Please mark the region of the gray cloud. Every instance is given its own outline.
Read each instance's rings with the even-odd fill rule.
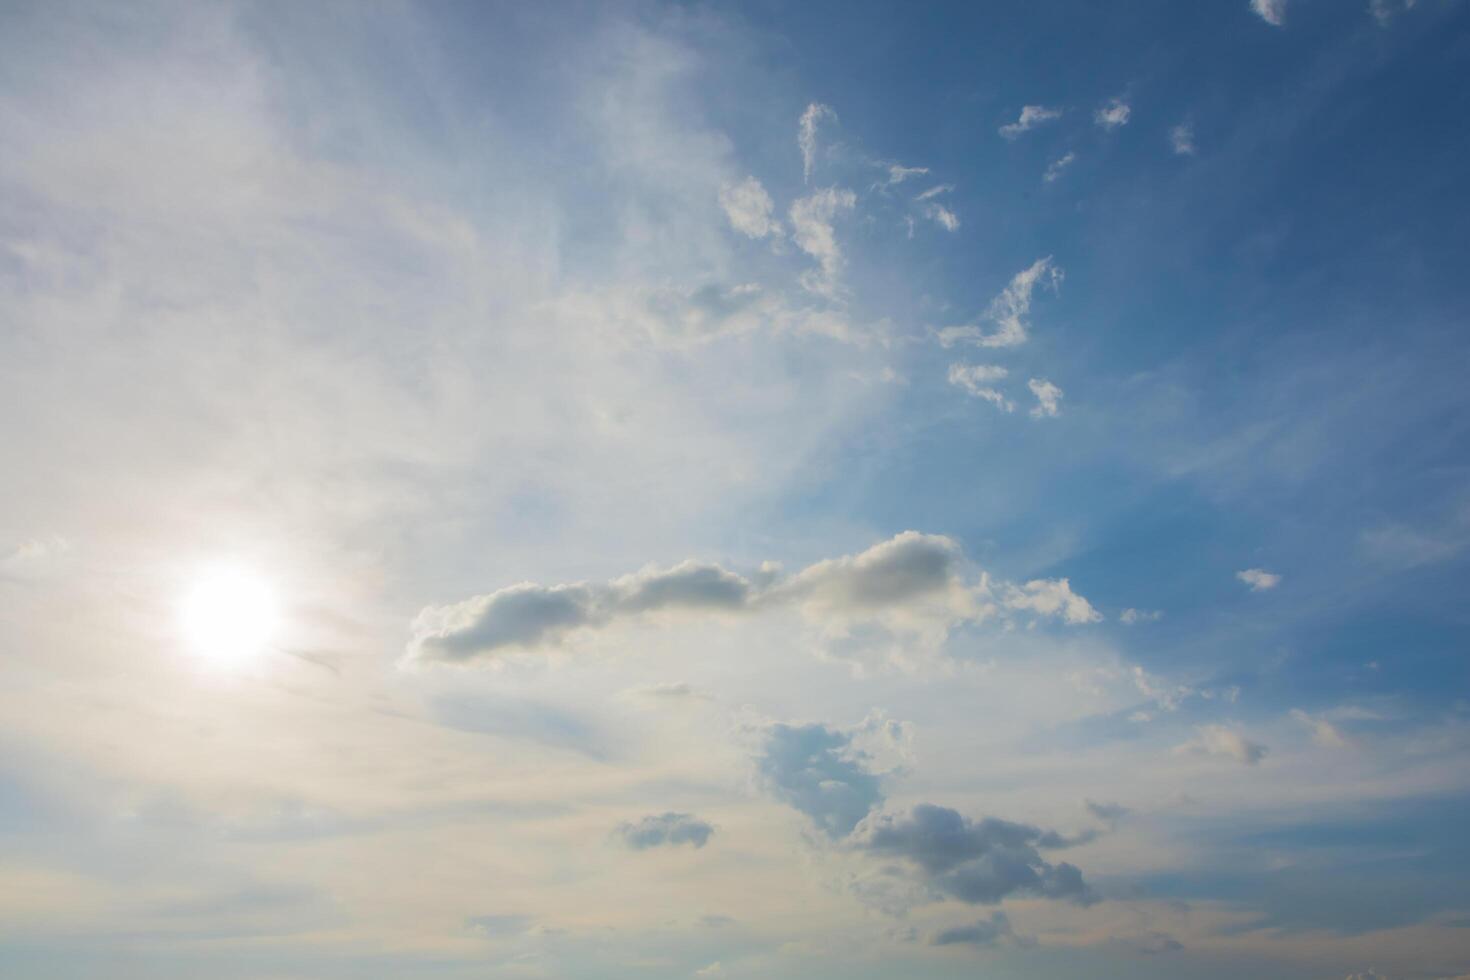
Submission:
[[[666,812],[662,814],[645,816],[635,823],[625,823],[619,826],[617,833],[630,849],[639,851],[655,847],[690,844],[697,849],[702,848],[714,832],[714,826],[687,813]]]
[[[1098,819],[1112,825],[1132,812],[1129,808],[1116,803],[1097,802],[1090,800],[1085,800],[1085,806],[1089,813]]]
[[[972,821],[950,808],[920,803],[907,816],[881,815],[866,820],[853,834],[853,845],[873,855],[906,861],[928,886],[941,894],[971,904],[994,904],[1013,894],[1026,894],[1087,905],[1099,900],[1076,867],[1064,862],[1053,865],[1042,858],[1039,850],[1064,848],[1085,842],[1091,835],[1071,840],[1053,831],[990,817]]]
[[[715,564],[687,561],[667,569],[650,568],[606,582],[547,585],[523,582],[453,604],[425,607],[412,622],[408,661],[460,663],[501,654],[560,646],[575,631],[606,627],[616,622],[648,615],[744,615],[792,605],[830,625],[875,621],[887,632],[921,634],[940,642],[954,625],[999,616],[1025,615],[1079,625],[1100,619],[1086,599],[1072,592],[1066,579],[1030,581],[1021,586],[991,582],[986,575],[970,585],[962,578],[965,562],[958,542],[944,536],[905,531],[858,554],[823,560],[785,578],[769,563],[748,577]]]
[[[992,946],[1002,939],[1013,935],[1011,924],[1004,912],[997,910],[987,919],[983,919],[966,926],[953,927],[936,932],[930,939],[930,945],[937,946],[957,945]]]

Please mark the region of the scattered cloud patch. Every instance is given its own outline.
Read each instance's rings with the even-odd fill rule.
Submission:
[[[1059,403],[1064,396],[1062,390],[1054,384],[1044,379],[1033,378],[1028,381],[1028,387],[1039,402],[1029,413],[1035,418],[1052,417],[1059,415]]]
[[[885,186],[895,186],[915,177],[926,175],[930,172],[928,167],[907,167],[897,164],[889,164],[888,169],[889,176]]]
[[[957,231],[960,226],[960,221],[954,212],[937,203],[931,202],[924,207],[923,212],[924,216],[938,224],[946,230],[952,232]]]
[[[958,343],[967,343],[988,348],[1010,348],[1026,343],[1029,332],[1028,319],[1034,293],[1038,287],[1058,289],[1063,278],[1063,271],[1055,265],[1051,257],[1044,257],[1015,275],[1005,289],[993,299],[982,320],[995,324],[994,330],[987,330],[976,324],[943,328],[937,332],[942,347],[950,347]]]
[[[838,214],[854,210],[857,198],[852,191],[833,187],[819,190],[808,196],[795,201],[789,209],[794,238],[797,246],[817,261],[819,268],[802,274],[800,281],[806,290],[830,299],[836,298],[844,258],[837,242],[833,223]]]
[[[870,812],[884,801],[883,782],[895,769],[881,769],[875,754],[862,744],[873,737],[886,740],[901,759],[907,734],[903,724],[875,718],[856,729],[833,728],[819,723],[796,725],[774,723],[766,728],[756,767],[760,782],[773,797],[807,816],[821,832],[833,839],[845,838]]]
[[[1172,150],[1177,155],[1193,155],[1197,152],[1193,125],[1187,121],[1174,126],[1170,131],[1169,137]]]
[[[1033,580],[1021,586],[1009,586],[1005,600],[1006,607],[1012,609],[1028,609],[1043,616],[1058,617],[1071,624],[1083,624],[1101,621],[1102,615],[1083,597],[1072,592],[1068,578],[1051,580]]]
[[[954,185],[950,184],[941,184],[930,188],[915,197],[915,201],[924,201],[929,200],[942,194],[949,193],[954,190]]]
[[[1115,96],[1094,112],[1094,121],[1097,126],[1106,130],[1116,129],[1128,123],[1131,113],[1131,106],[1121,98]]]
[[[1063,111],[1059,108],[1051,108],[1040,105],[1025,105],[1015,122],[1003,125],[998,129],[999,135],[1008,140],[1012,140],[1046,123],[1060,118]]]
[[[532,921],[530,917],[523,915],[487,915],[465,919],[465,930],[477,936],[489,939],[499,939],[523,935],[531,929]]]
[[[1417,4],[1417,0],[1369,0],[1368,9],[1370,13],[1380,26],[1387,27],[1398,14],[1413,9]]]
[[[1110,825],[1114,825],[1132,812],[1129,808],[1116,803],[1097,802],[1087,799],[1084,804],[1086,809],[1093,817]]]
[[[1349,745],[1349,741],[1340,729],[1330,721],[1320,716],[1314,716],[1300,709],[1292,709],[1291,717],[1310,731],[1313,742],[1319,746],[1329,748],[1342,748]]]
[[[759,180],[751,176],[737,183],[729,183],[721,187],[719,201],[732,227],[751,238],[761,238],[774,235],[779,236],[782,230],[780,224],[773,220],[774,205],[770,196]]]
[[[1047,183],[1055,182],[1076,159],[1076,153],[1069,151],[1061,157],[1051,162],[1046,169],[1043,175],[1043,181]]]
[[[1141,623],[1157,622],[1165,616],[1161,610],[1144,610],[1133,608],[1126,608],[1119,614],[1119,620],[1126,625],[1133,625]]]
[[[1287,4],[1287,0],[1251,0],[1251,9],[1267,23],[1279,27],[1284,26]]]
[[[971,396],[992,402],[996,407],[1006,412],[1014,412],[1015,405],[993,386],[995,382],[1003,380],[1010,374],[1006,368],[995,365],[954,363],[949,366],[948,383],[965,389]]]
[[[1258,568],[1252,568],[1236,572],[1236,578],[1247,585],[1252,592],[1268,591],[1277,587],[1281,581],[1281,576]]]
[[[1211,756],[1231,759],[1244,765],[1255,766],[1268,754],[1268,747],[1250,740],[1234,729],[1221,725],[1208,725],[1196,728],[1196,737],[1175,749],[1176,753]]]
[[[997,910],[987,919],[982,919],[968,925],[953,927],[938,931],[929,940],[931,946],[965,945],[969,946],[986,947],[995,945],[1000,941],[1013,935],[1012,926],[1004,912]]]
[[[666,812],[662,814],[645,816],[635,823],[626,822],[617,827],[617,834],[629,848],[638,851],[664,846],[692,845],[696,849],[702,848],[714,832],[712,825],[687,813]]]

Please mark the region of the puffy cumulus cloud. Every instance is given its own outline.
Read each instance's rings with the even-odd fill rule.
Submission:
[[[907,758],[908,727],[875,713],[854,729],[840,729],[818,723],[795,725],[775,722],[764,729],[755,769],[761,784],[773,797],[807,816],[822,833],[833,839],[844,838],[885,799],[883,781],[903,766]]]
[[[800,278],[801,285],[811,292],[829,299],[836,298],[844,257],[837,242],[833,222],[838,214],[853,210],[856,204],[856,195],[850,190],[832,187],[819,190],[806,197],[798,199],[791,205],[790,211],[793,239],[800,248],[818,262],[819,269],[806,271]]]
[[[1056,417],[1059,413],[1059,403],[1064,396],[1062,390],[1056,385],[1045,379],[1031,378],[1028,382],[1028,387],[1038,401],[1037,405],[1031,409],[1030,413],[1033,418]]]
[[[1281,576],[1259,568],[1251,568],[1237,572],[1235,578],[1249,586],[1252,592],[1268,591],[1278,586],[1281,581]]]
[[[1196,728],[1196,737],[1174,749],[1176,753],[1211,756],[1231,759],[1244,765],[1255,766],[1266,756],[1269,750],[1266,746],[1248,739],[1238,731],[1223,725],[1209,725]]]
[[[1119,620],[1126,625],[1133,625],[1141,623],[1157,622],[1165,616],[1161,610],[1144,610],[1129,607],[1123,610],[1119,616]]]
[[[951,808],[921,803],[906,815],[876,814],[863,821],[852,834],[851,847],[876,857],[901,862],[929,889],[941,896],[972,904],[995,904],[1012,895],[1034,896],[1089,905],[1099,899],[1078,868],[1064,861],[1053,865],[1043,858],[1040,851],[1072,847],[1092,839],[1093,834],[1070,840],[1054,831],[992,817],[970,820]]]
[[[636,822],[625,822],[618,827],[616,833],[630,849],[640,851],[656,847],[689,844],[697,849],[703,847],[714,832],[712,825],[687,813],[666,812],[662,814],[645,816]]]
[[[1192,123],[1184,122],[1175,126],[1170,130],[1169,137],[1172,150],[1177,155],[1192,155],[1196,153],[1196,149],[1194,129]]]
[[[1076,160],[1076,154],[1070,151],[1050,163],[1043,174],[1043,182],[1052,183],[1059,179],[1066,170]]]
[[[1101,621],[1102,615],[1083,597],[1073,592],[1067,578],[1051,580],[1032,580],[1023,585],[1007,587],[1004,603],[1007,608],[1015,610],[1029,610],[1041,616],[1060,618],[1069,624],[1083,624]]]
[[[1002,292],[995,297],[981,319],[995,325],[995,330],[987,330],[977,324],[949,327],[938,330],[938,339],[945,348],[960,343],[969,343],[988,348],[1011,348],[1025,343],[1029,332],[1028,319],[1034,293],[1038,286],[1057,289],[1063,278],[1063,271],[1055,265],[1051,257],[1043,257],[1015,275]]]
[[[818,147],[818,130],[823,121],[835,122],[837,118],[836,113],[828,106],[818,103],[810,103],[801,115],[798,124],[798,146],[802,156],[804,180],[809,182],[816,162]]]
[[[1015,122],[1002,125],[998,130],[999,134],[1007,140],[1013,140],[1045,123],[1058,119],[1062,114],[1062,109],[1037,105],[1025,105]]]
[[[412,622],[407,662],[461,663],[512,652],[558,647],[574,632],[608,627],[620,621],[650,616],[750,615],[777,608],[796,608],[836,644],[903,637],[931,647],[942,643],[955,626],[1020,613],[1075,625],[1097,621],[1100,617],[1085,598],[1073,592],[1067,579],[1034,580],[1021,585],[994,583],[983,573],[972,583],[964,579],[965,562],[959,543],[948,537],[905,531],[860,553],[819,561],[787,577],[769,562],[748,577],[714,564],[687,561],[666,569],[650,568],[606,582],[546,585],[524,582],[448,605],[425,607]]]
[[[1106,130],[1112,130],[1127,124],[1131,114],[1131,106],[1120,97],[1114,97],[1094,112],[1094,121],[1096,125]]]
[[[967,925],[951,927],[936,932],[930,937],[929,944],[935,946],[965,945],[986,947],[991,946],[1014,935],[1011,924],[1004,912],[997,910],[987,919],[982,919]]]
[[[1284,25],[1287,5],[1287,0],[1251,0],[1251,9],[1267,23],[1279,27]]]
[[[1005,397],[999,389],[994,387],[994,383],[1005,379],[1009,373],[1007,369],[996,365],[954,363],[949,366],[948,383],[965,389],[971,396],[991,402],[998,408],[1006,412],[1013,412],[1015,408],[1014,402]]]
[[[782,230],[780,224],[773,219],[774,204],[769,194],[757,178],[750,176],[737,183],[728,183],[722,186],[719,193],[719,201],[732,227],[736,230],[752,238],[761,238],[771,235],[779,236]]]

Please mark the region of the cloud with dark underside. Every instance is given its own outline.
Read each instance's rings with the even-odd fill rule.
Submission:
[[[697,849],[702,848],[714,832],[712,825],[687,813],[665,812],[666,813],[646,816],[635,822],[625,822],[617,828],[616,834],[631,850],[640,851],[658,847],[671,847],[688,844]]]

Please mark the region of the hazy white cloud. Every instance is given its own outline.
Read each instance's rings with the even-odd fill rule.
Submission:
[[[798,136],[798,145],[802,156],[804,181],[809,182],[816,163],[818,148],[818,133],[820,125],[824,120],[836,121],[837,117],[834,111],[826,105],[814,102],[809,104],[799,119]]]
[[[971,395],[991,402],[1003,411],[1010,412],[1014,411],[1015,405],[993,386],[994,382],[1003,380],[1010,374],[1006,368],[995,365],[954,363],[949,366],[948,383],[964,388]]]
[[[792,204],[790,214],[794,240],[799,247],[818,262],[820,270],[809,270],[800,277],[803,287],[812,292],[830,299],[836,298],[844,259],[841,249],[837,242],[833,222],[838,214],[850,211],[856,206],[856,196],[852,191],[835,187],[818,190]]]
[[[1177,155],[1192,155],[1196,153],[1195,135],[1193,125],[1187,121],[1174,126],[1170,131],[1169,138],[1173,152]]]
[[[952,232],[957,231],[960,226],[960,221],[954,212],[939,204],[931,202],[924,207],[923,212],[924,216],[938,224],[946,230]]]
[[[1051,162],[1046,169],[1043,175],[1043,181],[1048,183],[1055,182],[1076,159],[1076,153],[1069,151],[1061,157]]]
[[[902,183],[914,177],[926,175],[931,171],[926,167],[907,167],[897,164],[889,164],[888,169],[888,179],[885,186],[894,186]]]
[[[1286,12],[1287,0],[1251,0],[1251,9],[1269,24],[1280,27],[1284,25]]]
[[[1028,387],[1037,399],[1039,404],[1031,409],[1030,413],[1034,418],[1053,417],[1059,415],[1059,403],[1064,396],[1062,390],[1054,384],[1044,379],[1033,378],[1028,380]]]
[[[1250,568],[1236,573],[1236,578],[1249,586],[1252,592],[1268,591],[1278,586],[1281,581],[1281,576],[1259,568]]]
[[[761,238],[770,235],[781,235],[780,223],[773,220],[773,201],[761,183],[752,175],[737,183],[727,183],[720,188],[719,201],[734,229],[752,238]]]
[[[1101,107],[1094,112],[1094,123],[1105,130],[1112,130],[1127,124],[1131,114],[1131,106],[1121,98],[1117,97],[1111,99]]]
[[[1140,623],[1155,622],[1163,619],[1164,613],[1158,610],[1144,610],[1133,608],[1126,608],[1119,614],[1119,620],[1125,624],[1132,625]]]
[[[1387,27],[1397,14],[1414,8],[1418,0],[1369,0],[1368,10],[1380,26]]]
[[[930,188],[922,192],[915,197],[915,201],[926,201],[942,194],[948,193],[954,191],[954,185],[950,184],[941,184]]]
[[[1019,586],[1009,586],[1004,600],[1006,607],[1012,609],[1028,609],[1043,616],[1058,617],[1071,624],[1081,624],[1101,621],[1102,615],[1083,597],[1072,591],[1067,578],[1051,580],[1034,580]]]
[[[1039,105],[1025,105],[1022,110],[1016,122],[1006,124],[999,127],[998,131],[1000,135],[1009,140],[1013,140],[1021,135],[1046,123],[1061,117],[1063,111],[1059,108],[1051,108]]]
[[[1013,935],[1012,925],[1003,911],[996,910],[988,919],[982,919],[966,925],[951,927],[938,931],[932,935],[929,941],[932,946],[965,945],[983,947],[993,946],[998,942]]]
[[[1051,257],[1044,257],[1015,275],[1007,286],[991,303],[981,320],[995,324],[995,329],[987,331],[977,324],[941,328],[937,336],[944,348],[959,343],[967,343],[989,348],[1008,348],[1024,344],[1028,336],[1028,319],[1034,292],[1038,286],[1057,289],[1063,278],[1063,271],[1054,265]]]
[[[1348,740],[1341,730],[1329,720],[1320,716],[1314,716],[1300,709],[1292,709],[1291,717],[1311,731],[1313,742],[1320,746],[1330,748],[1341,748],[1349,745]]]
[[[1247,738],[1235,729],[1222,725],[1214,724],[1196,728],[1196,737],[1180,746],[1175,751],[1181,754],[1195,754],[1228,758],[1245,765],[1255,766],[1268,754],[1268,747]]]

